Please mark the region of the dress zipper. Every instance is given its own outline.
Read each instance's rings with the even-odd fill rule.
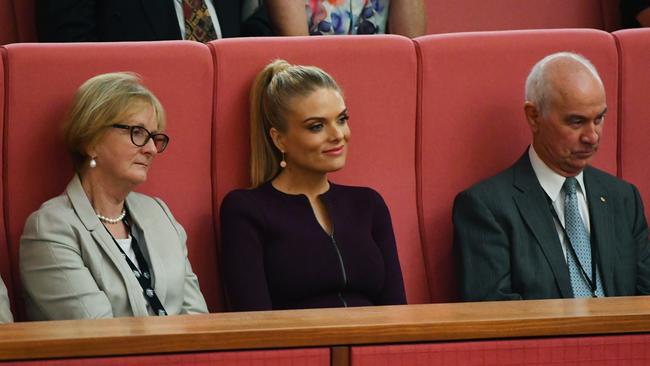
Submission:
[[[347,286],[347,277],[344,264],[341,253],[336,241],[333,230],[330,236],[331,240],[337,254],[341,268],[343,279],[343,288],[344,290]],[[341,292],[339,290],[338,295],[338,296],[342,302],[344,307],[348,307],[348,305]]]

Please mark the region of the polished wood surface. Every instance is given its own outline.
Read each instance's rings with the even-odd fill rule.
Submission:
[[[458,340],[650,332],[650,297],[622,297],[617,298],[494,302],[414,305],[337,309],[232,313],[187,316],[20,323],[0,325],[0,360],[117,355],[204,351],[329,346]]]

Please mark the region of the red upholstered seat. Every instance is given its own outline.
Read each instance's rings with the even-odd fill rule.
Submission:
[[[650,82],[650,70],[648,66],[650,62],[650,29],[635,29],[615,32],[614,36],[618,42],[620,55],[621,85],[620,99],[621,103],[620,112],[620,170],[622,178],[636,185],[640,191],[645,205],[646,218],[650,213],[650,170],[648,164],[648,140],[650,136],[650,100],[647,93]]]
[[[7,236],[4,217],[5,213],[4,198],[4,193],[3,188],[6,175],[6,169],[2,173],[3,178],[0,182],[0,205],[0,274],[7,288],[10,300],[13,303],[14,294],[12,280],[14,276],[11,269],[11,253],[7,241]],[[5,87],[4,78],[0,78],[0,111],[5,111],[4,110],[5,94]],[[4,58],[0,56],[0,75],[3,75],[5,71],[4,62]],[[0,129],[4,128],[4,113],[0,112]],[[3,161],[4,153],[0,148],[0,161]],[[0,133],[0,145],[5,136]],[[0,49],[0,55],[3,53]]]
[[[425,0],[428,19],[427,34],[455,32],[528,29],[565,28],[593,28],[610,30],[611,17],[603,18],[609,14],[603,12],[603,3],[612,3],[612,0],[555,0],[533,1],[509,0],[458,0],[454,1],[442,0]]]
[[[5,198],[9,242],[12,250],[13,273],[18,274],[17,250],[26,217],[46,200],[61,193],[74,172],[60,137],[61,122],[76,89],[87,79],[97,74],[118,71],[132,71],[140,74],[144,82],[159,98],[167,111],[168,123],[167,133],[172,138],[168,149],[156,159],[151,169],[148,182],[139,187],[137,191],[162,198],[188,233],[189,256],[210,309],[216,311],[222,308],[212,215],[211,146],[213,75],[212,60],[208,48],[202,44],[178,41],[169,42],[82,44],[17,44],[6,46],[7,84],[5,172],[6,193]],[[15,289],[20,289],[18,276],[14,276]]]
[[[612,32],[621,28],[621,21],[620,6],[619,4],[621,0],[601,0],[602,7],[602,11],[604,23],[604,30]]]
[[[248,186],[249,157],[248,94],[255,75],[273,59],[283,58],[294,64],[316,65],[331,73],[343,89],[351,117],[352,139],[347,167],[330,177],[337,183],[370,186],[382,194],[391,212],[408,299],[410,303],[429,302],[429,297],[422,257],[416,207],[415,170],[415,136],[417,63],[413,44],[409,39],[393,36],[372,36],[368,37],[303,37],[256,39],[229,39],[209,44],[215,56],[216,85],[215,126],[215,164],[214,169],[217,205],[230,190]],[[217,228],[220,219],[215,215]],[[219,207],[215,207],[215,213],[219,213]]]
[[[13,43],[18,41],[18,35],[15,22],[14,6],[12,0],[0,0],[0,45],[6,44]]]
[[[618,65],[616,48],[611,34],[594,30],[546,30],[473,33],[426,36],[416,39],[421,59],[421,80],[418,161],[419,197],[425,258],[432,300],[437,303],[454,299],[457,293],[452,248],[452,233],[451,212],[454,196],[472,184],[489,177],[510,166],[522,153],[531,140],[530,134],[523,110],[525,78],[535,62],[550,53],[567,50],[579,52],[591,60],[599,70],[605,84],[609,110],[603,139],[595,164],[616,175]]]
[[[13,0],[13,5],[14,9],[16,29],[18,40],[18,42],[37,42],[35,11],[35,0]],[[4,0],[0,0],[1,3]],[[11,2],[12,0],[7,0]]]

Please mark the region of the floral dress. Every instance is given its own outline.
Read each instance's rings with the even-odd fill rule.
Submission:
[[[308,20],[309,32],[312,35],[369,34],[386,33],[386,29],[389,7],[389,0],[305,0],[306,11]]]

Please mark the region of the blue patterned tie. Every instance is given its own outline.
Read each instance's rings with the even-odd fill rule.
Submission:
[[[565,205],[564,209],[565,217],[565,230],[571,242],[566,245],[572,245],[577,257],[585,272],[590,276],[593,274],[592,269],[591,248],[590,239],[584,223],[580,215],[576,191],[578,183],[575,177],[568,177],[565,182],[562,188],[565,194]],[[591,297],[592,293],[588,283],[570,251],[570,249],[567,249],[567,261],[574,297]],[[604,296],[600,277],[597,272],[596,278],[597,284],[596,294],[600,297]]]

